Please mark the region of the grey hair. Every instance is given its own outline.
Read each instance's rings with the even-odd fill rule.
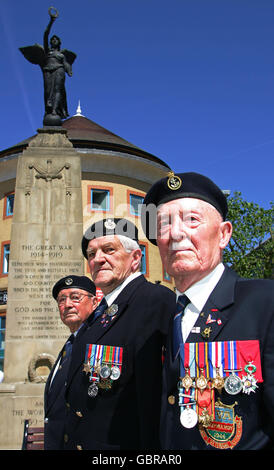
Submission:
[[[137,249],[141,250],[140,249],[140,247],[138,243],[134,240],[130,238],[123,235],[115,235],[117,236],[126,252],[129,253]],[[138,268],[139,270],[141,267],[141,259]]]

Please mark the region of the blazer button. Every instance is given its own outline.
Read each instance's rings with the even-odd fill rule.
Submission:
[[[83,416],[81,412],[82,411],[76,411],[76,415],[81,418],[83,417]]]
[[[81,445],[78,445],[76,446],[77,450],[83,450]]]
[[[175,403],[175,396],[173,395],[171,395],[168,397],[168,401],[170,405],[174,405]]]
[[[48,418],[45,418],[44,421],[45,424],[49,423],[48,422]]]
[[[66,434],[64,434],[64,442],[67,443],[68,441],[68,435]]]
[[[66,407],[69,408],[70,408],[70,404],[68,403],[66,403]]]

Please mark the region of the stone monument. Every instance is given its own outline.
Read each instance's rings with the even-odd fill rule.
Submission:
[[[24,420],[28,418],[33,426],[43,426],[44,413],[43,409],[44,403],[43,399],[45,382],[58,353],[68,336],[69,331],[60,320],[57,306],[51,294],[52,287],[57,280],[69,274],[82,275],[84,270],[81,242],[83,231],[83,220],[81,181],[81,160],[66,135],[66,130],[59,126],[43,126],[18,159],[14,211],[11,233],[11,246],[9,268],[7,316],[5,346],[4,381],[0,385],[0,407],[1,411],[0,430],[0,449],[21,449],[24,426]]]

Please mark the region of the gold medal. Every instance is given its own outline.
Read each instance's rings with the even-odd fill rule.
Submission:
[[[212,381],[212,386],[215,388],[220,392],[224,386],[224,378],[220,376],[219,369],[219,367],[217,367],[216,370],[216,376]]]
[[[191,387],[193,386],[193,381],[189,374],[189,369],[187,369],[186,372],[185,376],[182,378],[181,379],[181,383],[182,387],[184,387],[187,392],[188,392]]]
[[[201,393],[207,388],[208,384],[208,378],[207,380],[203,373],[204,371],[203,367],[201,370],[201,375],[195,379],[196,386],[201,392]]]

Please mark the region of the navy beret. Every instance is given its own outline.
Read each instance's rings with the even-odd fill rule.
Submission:
[[[166,177],[161,179],[154,183],[144,198],[141,220],[143,229],[147,237],[152,243],[156,245],[156,211],[149,211],[147,206],[152,205],[156,207],[169,201],[181,198],[189,197],[204,200],[213,206],[221,215],[224,221],[225,220],[228,209],[226,197],[222,191],[212,180],[205,176],[194,172],[180,173],[175,175],[172,171]]]
[[[91,240],[105,236],[112,235],[122,235],[134,240],[138,243],[138,229],[133,223],[126,219],[122,218],[106,218],[98,221],[91,225],[86,231],[82,239],[82,251],[85,258],[87,258],[86,250],[90,241]]]
[[[64,289],[72,288],[76,288],[87,291],[88,292],[94,295],[96,295],[96,287],[95,285],[88,277],[84,276],[69,275],[65,277],[56,282],[52,290],[52,294],[55,299],[57,298],[59,292]]]

